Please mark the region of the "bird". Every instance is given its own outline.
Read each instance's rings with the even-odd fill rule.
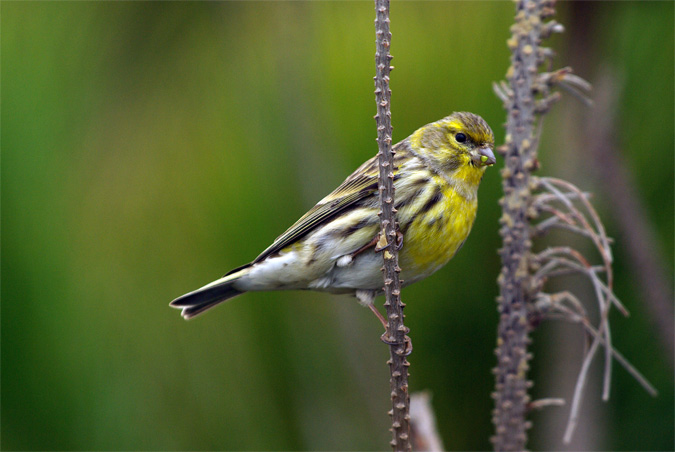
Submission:
[[[230,271],[217,280],[173,300],[169,306],[182,310],[182,317],[189,320],[223,302],[246,292],[289,290],[308,290],[351,295],[374,312],[386,328],[386,322],[374,305],[375,296],[383,293],[382,258],[378,244],[380,234],[378,177],[379,163],[376,155],[364,163],[331,193],[322,199],[251,262]],[[495,164],[493,132],[484,119],[470,112],[455,112],[445,118],[421,127],[404,140],[394,145],[394,205],[398,227],[397,245],[403,287],[428,277],[446,264],[463,245],[469,234],[476,216],[478,187],[487,167]]]

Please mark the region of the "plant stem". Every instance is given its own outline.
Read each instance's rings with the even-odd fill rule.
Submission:
[[[520,451],[525,449],[529,424],[525,419],[527,406],[530,400],[527,391],[529,384],[527,377],[530,356],[527,349],[531,327],[528,321],[528,304],[531,298],[529,263],[532,243],[530,239],[527,212],[531,197],[530,182],[531,172],[536,166],[535,101],[533,91],[538,65],[539,45],[542,22],[543,10],[550,2],[539,0],[518,0],[512,38],[507,42],[512,51],[511,64],[507,75],[510,89],[514,92],[508,103],[506,144],[501,150],[505,158],[505,167],[502,172],[504,196],[501,201],[503,212],[500,233],[503,239],[503,246],[500,250],[502,268],[499,280],[500,285],[499,308],[500,316],[498,330],[495,405],[493,416],[496,432],[492,440],[495,451]]]
[[[401,286],[399,276],[401,270],[398,265],[396,210],[394,208],[394,169],[392,144],[392,128],[391,123],[389,77],[391,56],[389,52],[391,37],[389,29],[389,0],[375,0],[376,18],[376,66],[375,89],[377,108],[376,116],[379,165],[380,214],[381,226],[380,241],[383,249],[385,306],[387,314],[388,327],[383,338],[390,346],[390,379],[392,406],[390,413],[392,417],[392,432],[393,438],[391,442],[394,451],[410,451],[408,374],[407,349],[407,329],[404,325],[403,304],[400,298]]]

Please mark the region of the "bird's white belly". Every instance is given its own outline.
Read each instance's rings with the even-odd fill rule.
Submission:
[[[301,289],[306,289],[309,281],[317,275],[310,275],[312,269],[308,267],[298,255],[298,251],[293,250],[288,252],[283,253],[270,257],[253,265],[246,275],[242,276],[234,285],[238,290],[253,291],[286,290]]]
[[[383,284],[381,268],[382,264],[382,256],[369,250],[358,255],[351,261],[347,258],[347,262],[342,266],[337,264],[338,260],[326,274],[310,282],[309,287],[310,289],[330,292],[335,293],[351,293],[358,289],[379,290]]]
[[[339,256],[308,263],[298,255],[306,255],[296,250],[292,250],[266,259],[253,265],[248,272],[235,283],[237,290],[252,291],[287,290],[307,289],[337,293],[352,293],[359,289],[380,290],[383,284],[381,268],[382,264],[382,257],[380,253],[374,253],[371,249],[359,254],[352,259],[346,257],[341,262]]]

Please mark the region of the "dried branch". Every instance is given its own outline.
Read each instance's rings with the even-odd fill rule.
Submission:
[[[609,321],[609,309],[614,306],[627,316],[628,312],[612,291],[612,256],[609,239],[597,213],[585,194],[568,182],[552,178],[533,179],[534,185],[544,191],[533,196],[531,213],[537,219],[542,213],[553,215],[542,220],[533,228],[541,232],[552,226],[564,224],[573,232],[590,239],[603,260],[603,265],[593,267],[580,252],[572,248],[564,246],[550,247],[532,257],[533,266],[537,268],[533,276],[533,286],[542,287],[548,279],[563,274],[576,274],[584,276],[592,283],[600,315],[597,329],[593,327],[580,301],[570,291],[551,295],[539,291],[531,316],[552,318],[556,314],[560,314],[563,319],[582,324],[587,334],[591,335],[592,341],[581,366],[572,398],[569,418],[563,440],[566,444],[570,442],[577,424],[579,409],[590,366],[601,345],[605,350],[605,360],[603,390],[602,400],[608,400],[611,378],[611,366],[612,358],[616,359],[650,394],[656,395],[656,391],[646,379],[621,355],[612,346]],[[573,201],[580,203],[583,209],[577,208]],[[601,273],[607,280],[607,284],[600,278]],[[546,224],[545,229],[540,226]]]
[[[516,23],[512,28],[513,35],[508,42],[512,55],[508,84],[503,82],[494,85],[497,96],[503,100],[508,113],[506,144],[500,149],[506,158],[506,166],[502,172],[504,195],[501,233],[504,246],[500,251],[503,265],[500,277],[499,309],[501,313],[498,338],[494,421],[497,433],[493,439],[496,450],[522,450],[525,446],[529,424],[524,419],[528,405],[527,382],[529,331],[544,318],[561,317],[582,324],[591,341],[579,372],[570,410],[570,416],[563,442],[570,442],[577,422],[580,403],[590,366],[601,346],[605,349],[603,400],[609,399],[612,359],[616,359],[649,393],[656,394],[649,382],[612,347],[609,314],[612,305],[627,316],[627,311],[613,292],[613,281],[611,240],[607,235],[603,224],[589,200],[590,196],[566,181],[554,178],[535,178],[530,174],[539,167],[536,155],[541,129],[541,116],[561,97],[551,89],[559,87],[576,96],[586,104],[592,105],[584,93],[590,89],[589,84],[566,68],[550,71],[551,50],[538,47],[540,41],[554,31],[562,31],[562,27],[553,21],[544,23],[553,13],[553,0],[522,0],[517,3]],[[581,302],[570,292],[549,295],[541,291],[548,280],[557,276],[577,274],[587,278],[593,288],[599,314],[597,327],[593,326]],[[532,240],[554,228],[559,228],[590,239],[602,260],[601,265],[593,265],[588,257],[568,246],[552,246],[537,254],[532,253]],[[538,68],[547,62],[550,72],[540,73]]]
[[[549,92],[552,85],[566,76],[562,73],[538,74],[538,66],[550,59],[551,52],[539,47],[542,36],[562,29],[555,22],[543,23],[552,13],[552,3],[544,0],[518,0],[516,8],[516,15],[511,37],[507,42],[512,52],[511,66],[507,72],[508,84],[494,84],[495,92],[503,101],[508,112],[506,144],[499,150],[505,157],[505,167],[502,171],[504,198],[500,201],[503,210],[500,233],[503,239],[503,246],[500,250],[502,269],[499,279],[501,293],[498,298],[500,317],[498,329],[497,366],[494,371],[496,377],[495,406],[493,417],[496,433],[492,440],[496,451],[520,451],[525,449],[529,424],[525,419],[530,399],[527,393],[530,384],[526,377],[530,355],[527,351],[531,326],[528,315],[534,287],[528,270],[532,245],[528,220],[531,197],[530,175],[538,166],[536,151],[540,130],[535,122],[535,115],[546,111],[558,96]]]
[[[395,451],[411,451],[409,422],[408,363],[406,357],[410,352],[410,342],[406,335],[408,330],[404,325],[403,304],[400,298],[400,288],[397,243],[397,224],[395,219],[394,198],[394,169],[392,143],[389,78],[391,56],[389,52],[391,37],[389,26],[389,0],[375,0],[376,18],[376,65],[375,90],[377,106],[377,129],[378,153],[380,168],[379,176],[381,233],[378,248],[383,250],[385,306],[387,314],[388,325],[383,340],[390,345],[390,357],[389,362],[392,405],[392,446]]]
[[[552,313],[557,312],[562,314],[562,319],[582,324],[585,330],[594,339],[583,361],[576,383],[570,411],[569,419],[563,439],[566,444],[570,442],[578,421],[579,408],[583,390],[587,380],[589,367],[596,353],[599,346],[603,346],[643,387],[651,396],[657,396],[657,391],[641,373],[636,369],[617,351],[612,347],[608,336],[603,336],[600,330],[594,328],[589,321],[580,301],[572,294],[568,292],[563,292],[551,295],[541,293],[536,304],[538,312],[549,312],[548,318],[552,318]],[[605,382],[607,388],[609,374],[605,372]],[[572,310],[563,303],[568,301],[572,306]],[[601,322],[601,329],[609,324]]]

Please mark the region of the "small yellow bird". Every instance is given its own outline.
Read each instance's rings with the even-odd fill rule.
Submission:
[[[221,278],[201,288],[175,299],[170,305],[181,309],[184,319],[190,319],[222,302],[248,291],[263,291],[304,289],[352,295],[383,319],[373,304],[374,297],[382,292],[383,280],[381,269],[384,261],[376,248],[380,227],[379,222],[378,159],[373,157],[362,165],[334,191],[320,201],[277,239],[252,262],[231,271]],[[421,128],[395,146],[394,166],[395,205],[402,240],[399,256],[403,285],[409,285],[434,273],[452,258],[466,240],[476,216],[478,187],[486,168],[496,162],[493,152],[494,138],[492,130],[482,118],[472,113],[457,112],[445,118]]]

